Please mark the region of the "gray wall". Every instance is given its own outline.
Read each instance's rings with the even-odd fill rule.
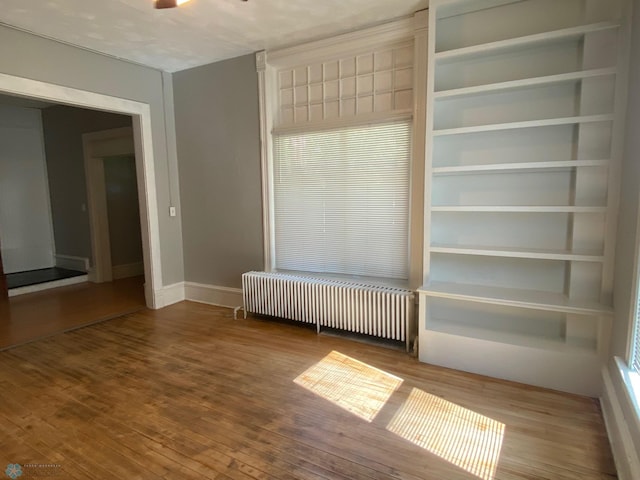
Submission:
[[[130,126],[132,122],[129,116],[65,106],[55,106],[42,110],[44,135],[54,233],[57,254],[91,258],[91,244],[88,214],[86,210],[87,200],[82,134],[109,129]]]
[[[111,262],[113,266],[118,266],[142,263],[143,259],[138,196],[135,156],[124,156],[108,157],[103,159],[106,190],[106,198],[108,215]]]
[[[181,216],[169,217],[168,210],[171,199],[180,212],[179,185],[177,174],[177,159],[173,142],[173,119],[170,115],[172,108],[170,96],[171,76],[165,74],[165,82],[160,71],[111,58],[6,27],[0,25],[0,72],[7,74],[142,102],[150,105],[155,175],[159,213],[160,244],[163,279],[165,286],[184,280]],[[166,106],[169,113],[166,132],[164,110],[165,97],[169,100]]]
[[[181,203],[183,208],[183,229],[185,280],[200,283],[231,287],[241,287],[241,273],[250,270],[263,268],[263,260],[258,89],[254,55],[249,55],[173,74],[177,146],[179,161]]]

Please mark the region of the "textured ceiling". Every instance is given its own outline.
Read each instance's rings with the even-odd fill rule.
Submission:
[[[298,43],[307,40],[323,37],[406,15],[427,7],[428,0],[251,0],[192,0],[179,8],[160,10],[153,9],[153,0],[1,0],[0,22],[47,37],[170,72],[177,71],[265,49]]]

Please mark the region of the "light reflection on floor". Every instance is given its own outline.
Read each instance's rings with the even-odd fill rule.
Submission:
[[[493,480],[497,468],[505,430],[505,424],[413,387],[406,400],[402,403],[386,426],[387,430],[483,480]],[[368,422],[372,422],[393,394],[403,384],[403,379],[335,351],[333,351],[319,362],[298,376],[294,382]]]
[[[388,430],[484,480],[493,480],[498,463],[505,429],[504,424],[413,387],[409,396],[387,426]]]
[[[373,420],[392,394],[402,383],[402,379],[335,351],[333,351],[320,361],[297,377],[294,382],[348,411],[369,422]]]

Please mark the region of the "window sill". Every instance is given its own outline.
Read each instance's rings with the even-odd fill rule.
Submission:
[[[624,360],[619,357],[615,357],[615,362],[627,396],[635,416],[635,424],[640,432],[640,374],[630,369]],[[627,419],[629,426],[631,426],[631,419]]]

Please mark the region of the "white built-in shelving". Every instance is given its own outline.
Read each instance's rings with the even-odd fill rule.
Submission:
[[[424,285],[420,289],[420,357],[422,361],[577,393],[599,395],[600,369],[606,353],[610,328],[613,254],[618,178],[615,131],[621,114],[618,98],[621,83],[619,50],[623,0],[432,0],[430,4],[428,94],[428,140],[425,211]]]
[[[616,74],[616,68],[604,68],[551,75],[529,79],[515,80],[455,89],[438,91],[433,94],[434,99],[449,99],[476,95],[480,95],[492,92],[496,92],[529,88],[537,86],[548,86],[569,83],[575,84],[585,79],[612,75]]]
[[[601,115],[594,115],[544,119],[513,122],[509,122],[494,124],[477,125],[473,126],[432,130],[432,136],[457,135],[507,130],[550,126],[571,125],[575,125],[599,122],[609,122],[613,121],[613,115],[605,114]]]
[[[582,25],[574,27],[543,32],[526,36],[507,39],[443,51],[437,51],[434,55],[436,63],[465,60],[477,61],[479,56],[486,55],[504,54],[513,53],[517,54],[528,48],[541,45],[546,45],[552,48],[554,44],[573,40],[582,41],[586,35],[607,30],[618,29],[619,22],[605,21],[591,24]]]
[[[548,161],[512,163],[487,164],[441,167],[432,167],[432,175],[478,174],[485,172],[485,173],[503,171],[549,170],[554,169],[565,169],[585,167],[607,167],[609,160],[569,160],[565,161]]]
[[[602,262],[604,261],[603,253],[593,252],[587,252],[579,253],[568,250],[537,249],[533,248],[529,249],[502,247],[468,246],[437,244],[432,243],[430,249],[432,253],[444,253],[462,255],[470,255],[519,258],[571,261]]]

